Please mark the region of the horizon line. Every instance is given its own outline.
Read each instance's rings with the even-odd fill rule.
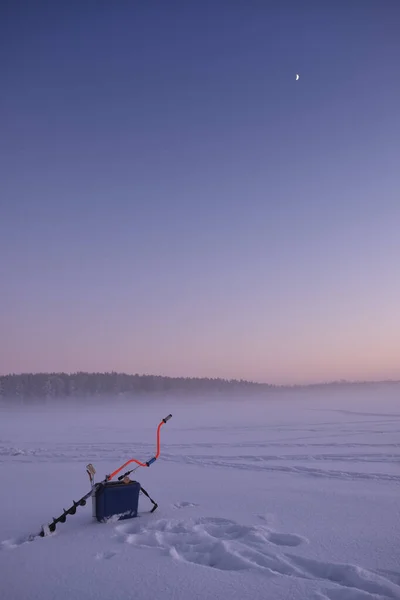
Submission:
[[[91,376],[100,375],[113,375],[144,378],[148,377],[168,379],[172,380],[183,379],[188,379],[196,381],[202,381],[206,380],[218,382],[239,383],[243,385],[250,385],[263,387],[284,388],[299,388],[340,385],[355,385],[400,384],[400,379],[366,380],[355,380],[341,379],[308,383],[277,383],[277,384],[252,380],[220,377],[180,375],[176,376],[148,373],[132,373],[113,371],[54,371],[50,372],[44,371],[31,372],[25,371],[0,374],[0,378],[7,377],[36,376],[56,376],[65,375],[69,377],[76,375],[87,375]]]

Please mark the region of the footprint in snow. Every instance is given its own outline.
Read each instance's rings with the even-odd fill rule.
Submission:
[[[174,504],[173,503],[173,508],[176,509],[191,508],[198,507],[199,505],[195,503],[184,501],[180,502],[178,502]]]
[[[96,554],[95,559],[96,557],[96,560],[110,559],[117,555],[117,552],[109,551],[105,551],[107,552],[101,552]]]
[[[330,585],[329,589],[317,591],[314,600],[374,600],[379,597],[400,599],[400,585],[398,585],[397,573],[374,572],[352,564],[338,564],[309,559],[282,551],[284,546],[294,547],[308,540],[297,535],[273,531],[266,526],[246,526],[225,518],[211,518],[204,517],[187,519],[162,519],[155,521],[133,522],[115,527],[116,535],[123,542],[138,547],[153,548],[178,561],[226,571],[257,570],[268,576],[287,576],[314,580]]]
[[[268,536],[268,540],[272,543],[278,546],[284,546],[295,547],[308,542],[308,540],[300,536],[294,534],[284,533],[271,532]]]
[[[383,576],[353,564],[343,564],[329,563],[298,556],[294,555],[287,555],[291,562],[301,568],[305,575],[311,576],[317,579],[328,581],[347,588],[346,593],[339,594],[337,590],[327,590],[326,593],[331,600],[361,600],[368,597],[400,598],[400,586],[389,579]]]
[[[37,539],[33,536],[29,535],[30,536],[25,536],[17,538],[8,539],[1,542],[0,548],[9,549],[14,549],[24,544],[29,543]]]
[[[138,547],[155,548],[177,560],[217,569],[234,571],[253,568],[261,569],[270,574],[293,575],[301,576],[301,572],[296,565],[292,565],[282,556],[276,556],[275,546],[289,545],[294,546],[306,540],[291,534],[279,534],[272,532],[263,526],[246,526],[224,518],[211,518],[203,517],[185,520],[179,519],[161,519],[157,521],[148,521],[144,524],[138,523],[122,524],[116,528],[117,536],[124,542]]]

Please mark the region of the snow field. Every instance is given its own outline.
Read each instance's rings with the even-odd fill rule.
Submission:
[[[349,600],[400,598],[400,417],[395,393],[308,396],[298,394],[262,399],[174,401],[167,399],[126,403],[111,407],[103,404],[95,411],[41,406],[26,410],[1,406],[0,433],[0,473],[3,489],[0,499],[0,596],[1,600],[96,598],[107,600],[160,598],[167,600],[230,598],[244,600],[274,598]],[[153,456],[156,424],[170,411],[175,416],[162,430],[161,458],[149,469],[140,469],[136,476],[160,507],[150,516],[150,502],[141,495],[137,519],[100,524],[92,520],[90,503],[58,526],[55,534],[27,543],[27,537],[89,490],[84,466],[91,461],[97,469],[99,479],[130,457],[145,459]]]

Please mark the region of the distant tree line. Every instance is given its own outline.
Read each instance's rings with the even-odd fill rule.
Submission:
[[[132,395],[141,393],[168,392],[219,392],[237,390],[258,390],[275,387],[268,384],[262,384],[241,380],[232,380],[213,378],[168,377],[152,375],[132,375],[114,372],[108,373],[91,373],[79,372],[74,374],[60,373],[39,373],[13,374],[0,376],[0,397],[7,398],[48,398],[94,396],[109,395]]]
[[[73,374],[61,373],[37,373],[11,374],[0,377],[0,398],[12,398],[24,400],[35,399],[46,399],[70,397],[85,397],[127,395],[136,395],[146,393],[180,393],[251,392],[273,391],[306,390],[341,389],[346,388],[399,385],[399,381],[395,380],[370,382],[366,381],[351,382],[344,380],[308,385],[275,385],[242,380],[212,378],[168,377],[164,376],[136,374],[132,375],[114,372],[106,373],[94,373],[78,372]]]

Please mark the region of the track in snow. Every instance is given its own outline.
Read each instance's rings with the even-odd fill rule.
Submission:
[[[319,597],[333,600],[355,600],[379,598],[400,599],[400,573],[386,572],[374,572],[353,564],[337,564],[310,559],[293,554],[290,549],[309,542],[304,538],[296,534],[273,531],[265,525],[253,526],[246,526],[229,519],[201,517],[184,519],[161,519],[144,524],[138,521],[117,525],[115,529],[117,539],[122,543],[139,548],[150,548],[162,553],[174,560],[193,564],[202,568],[211,568],[226,571],[256,570],[268,576],[287,576],[293,578],[311,579],[336,586],[327,590]]]

